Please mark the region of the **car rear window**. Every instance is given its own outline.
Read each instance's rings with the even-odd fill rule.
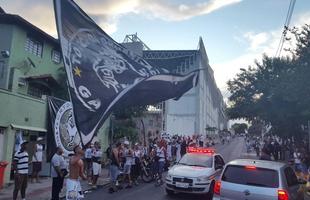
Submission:
[[[277,188],[279,185],[279,181],[278,174],[276,170],[274,170],[263,168],[248,168],[244,166],[239,166],[231,165],[226,168],[222,177],[222,181],[229,182],[238,184],[256,186],[260,187]]]

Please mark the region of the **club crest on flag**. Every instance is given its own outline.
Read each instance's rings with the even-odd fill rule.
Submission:
[[[75,146],[80,144],[80,137],[79,135],[74,121],[71,102],[66,102],[61,106],[57,112],[54,124],[54,134],[56,145],[61,147],[67,152],[72,152]]]

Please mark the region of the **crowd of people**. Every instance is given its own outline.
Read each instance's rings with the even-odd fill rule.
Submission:
[[[308,149],[308,145],[305,141],[307,140],[297,140],[293,138],[281,138],[277,136],[268,135],[264,137],[245,137],[247,151],[249,152],[253,150],[256,152],[256,156],[262,160],[271,160],[283,162],[287,162],[293,166],[298,176],[305,179],[308,177],[310,169],[310,153]]]
[[[141,168],[141,163],[146,160],[151,163],[151,175],[153,175],[156,182],[159,185],[163,184],[162,173],[167,170],[171,163],[178,162],[186,152],[187,148],[193,146],[208,147],[215,144],[215,139],[211,137],[207,137],[205,138],[200,135],[195,135],[191,137],[174,135],[172,136],[157,138],[149,141],[149,145],[143,145],[140,143],[133,143],[130,146],[130,142],[126,140],[122,143],[118,143],[109,147],[106,151],[110,170],[109,170],[111,182],[111,186],[108,192],[112,193],[122,188],[119,178],[121,176],[126,184],[125,188],[130,188],[134,185],[138,185],[138,181],[144,172]]]
[[[79,180],[85,180],[93,189],[97,189],[98,180],[101,174],[103,167],[108,166],[109,170],[109,177],[111,181],[109,191],[111,193],[115,192],[124,187],[129,188],[139,184],[141,182],[143,171],[142,164],[147,162],[150,169],[148,176],[152,176],[152,180],[156,180],[156,184],[163,185],[162,174],[168,168],[171,163],[178,162],[185,153],[188,147],[209,147],[214,145],[220,139],[212,137],[204,137],[200,135],[186,136],[181,136],[176,135],[172,136],[156,138],[149,141],[147,146],[140,143],[134,143],[124,139],[120,142],[111,145],[106,149],[101,149],[100,142],[95,142],[86,146],[83,149],[79,146],[75,146],[73,154],[68,157],[64,157],[64,152],[61,147],[57,147],[56,151],[51,160],[52,194],[52,200],[58,200],[65,181],[66,183],[66,197],[79,198],[83,197],[81,186]],[[27,150],[27,142],[23,142],[19,150],[15,153],[13,167],[15,174],[15,186],[13,199],[17,199],[17,195],[20,190],[22,199],[25,199],[25,193],[27,185],[28,169],[29,160]],[[32,180],[40,181],[38,175],[42,167],[42,147],[39,138],[37,142],[32,160],[33,167]],[[225,135],[225,140],[230,140]]]

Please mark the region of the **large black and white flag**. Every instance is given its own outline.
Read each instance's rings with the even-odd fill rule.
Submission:
[[[181,97],[187,91],[197,84],[199,71],[195,71],[183,76],[171,73],[165,69],[153,67],[139,56],[135,55],[109,37],[96,23],[71,0],[54,0],[55,13],[58,32],[65,66],[68,78],[70,93],[76,124],[81,135],[82,143],[86,144],[91,141],[95,133],[115,108],[123,108],[134,105],[145,105],[154,104],[168,99]]]

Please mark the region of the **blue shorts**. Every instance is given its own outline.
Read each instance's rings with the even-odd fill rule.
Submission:
[[[120,172],[119,173],[119,169],[118,166],[114,165],[110,165],[110,173],[111,181],[115,182],[116,181],[118,177]]]
[[[165,162],[166,161],[159,161],[159,169],[158,170],[159,174],[162,174],[164,170]]]
[[[131,165],[125,164],[124,169],[124,173],[126,174],[130,174],[131,172]]]

